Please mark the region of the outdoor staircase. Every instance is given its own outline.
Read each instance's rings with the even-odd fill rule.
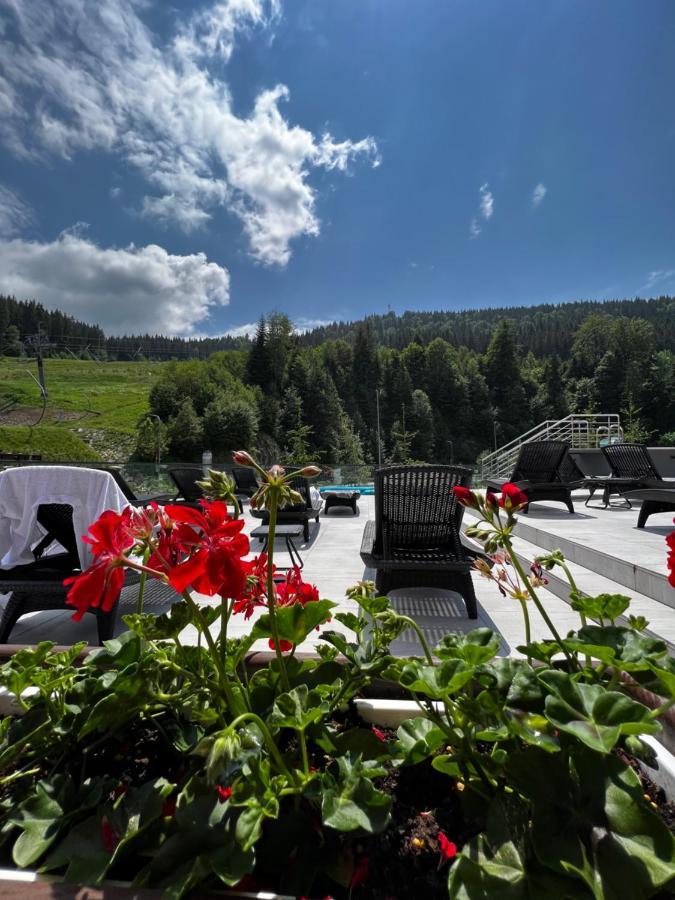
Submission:
[[[481,459],[479,477],[483,483],[488,479],[509,478],[522,444],[534,441],[553,440],[565,441],[573,448],[577,449],[598,447],[606,443],[612,443],[623,439],[623,432],[618,414],[571,414],[560,420],[547,420],[543,422]]]

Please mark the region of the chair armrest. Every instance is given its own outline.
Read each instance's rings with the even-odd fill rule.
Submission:
[[[374,547],[376,538],[376,524],[375,520],[368,520],[365,524],[360,553],[361,557],[368,565],[368,559],[372,560]]]
[[[494,564],[494,562],[483,549],[479,543],[466,535],[465,533],[460,533],[460,540],[464,551],[468,557],[475,560],[480,559],[484,560],[491,568]]]

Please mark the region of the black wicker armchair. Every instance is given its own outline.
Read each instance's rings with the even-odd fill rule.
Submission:
[[[641,500],[642,504],[638,520],[638,528],[643,528],[649,516],[656,513],[673,511],[675,507],[675,484],[663,479],[657,470],[645,445],[624,443],[607,446],[602,448],[605,458],[611,469],[611,476],[602,481],[604,506],[609,505],[609,497],[613,494],[619,495],[626,507],[631,508],[631,500]]]
[[[564,503],[572,515],[574,510],[571,494],[578,481],[575,476],[573,481],[562,480],[561,473],[565,473],[565,460],[570,446],[564,441],[533,441],[522,445],[513,471],[509,479],[487,480],[487,488],[499,492],[507,481],[515,484],[528,496],[528,505],[523,508],[524,513],[528,512],[530,503],[540,501],[550,501]]]
[[[146,506],[153,502],[155,502],[161,505],[178,501],[171,495],[165,494],[146,497],[138,497],[118,468],[101,466],[101,469],[108,472],[113,478],[131,506]]]
[[[36,561],[0,571],[0,594],[11,593],[0,618],[0,643],[7,643],[11,632],[20,617],[28,613],[47,610],[72,609],[66,605],[67,588],[63,584],[64,579],[80,572],[80,563],[72,518],[72,506],[60,503],[47,503],[38,505],[36,517],[46,534],[33,551]],[[115,624],[117,606],[109,613],[92,609],[97,619],[99,644],[112,637]],[[56,542],[63,548],[62,552],[44,553]]]
[[[292,488],[301,495],[303,501],[294,505],[288,505],[279,509],[277,515],[278,524],[302,524],[304,540],[309,541],[309,520],[314,519],[317,524],[324,500],[312,501],[309,480],[301,476],[295,476],[290,483]],[[265,509],[251,509],[251,513],[254,517],[262,519],[266,525],[269,521],[269,512]]]
[[[200,500],[204,499],[204,494],[202,489],[197,482],[204,479],[204,473],[202,467],[173,467],[167,471],[170,477],[176,486],[178,495],[175,501],[170,501],[181,505],[192,506],[198,508]]]
[[[361,557],[365,565],[376,570],[376,587],[382,593],[401,587],[431,586],[456,591],[464,598],[469,618],[477,618],[476,598],[471,575],[473,559],[461,542],[460,527],[464,509],[456,500],[453,491],[454,486],[469,486],[471,479],[471,470],[463,467],[440,465],[382,467],[375,470],[375,519],[366,523],[361,550]]]
[[[232,470],[232,474],[235,484],[235,493],[249,498],[255,494],[259,487],[259,485],[252,468],[241,466],[235,466]]]

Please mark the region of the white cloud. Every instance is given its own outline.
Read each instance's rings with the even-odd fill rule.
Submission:
[[[214,3],[184,23],[165,47],[138,17],[147,0],[22,0],[0,0],[0,9],[7,9],[17,40],[0,37],[0,109],[4,112],[2,137],[12,152],[31,155],[58,155],[71,159],[77,152],[100,149],[117,154],[142,174],[151,189],[141,202],[142,214],[177,223],[187,231],[205,224],[218,207],[225,207],[241,219],[255,258],[266,264],[286,265],[294,238],[319,234],[320,226],[309,176],[312,167],[343,171],[359,156],[377,167],[380,161],[374,139],[336,141],[328,132],[320,137],[284,119],[279,105],[288,99],[288,89],[281,84],[259,93],[249,115],[236,115],[221,66],[232,54],[237,30],[269,27],[279,13],[278,0],[229,0]]]
[[[0,237],[10,237],[21,232],[25,228],[33,222],[33,214],[31,209],[17,193],[0,184]]]
[[[474,239],[481,235],[482,229],[480,219],[481,218],[487,221],[492,218],[494,211],[494,197],[486,181],[479,189],[479,212],[471,218],[469,229],[469,238]]]
[[[540,182],[536,186],[533,192],[532,197],[532,206],[536,208],[541,204],[545,197],[547,193],[547,189],[545,185]]]
[[[488,183],[486,182],[481,186],[479,191],[480,197],[480,212],[484,219],[488,220],[492,217],[494,210],[494,198],[488,187]]]
[[[662,269],[649,272],[646,283],[638,290],[643,291],[649,291],[659,284],[663,284],[670,281],[675,281],[675,269]]]
[[[196,326],[205,322],[213,306],[223,306],[229,302],[229,274],[227,269],[207,260],[205,254],[173,255],[158,245],[105,249],[84,238],[81,228],[64,232],[52,243],[40,243],[21,240],[0,241],[0,291],[26,298],[35,297],[48,308],[57,308],[78,318],[99,324],[108,334],[160,333],[170,335],[188,335],[196,333]]]

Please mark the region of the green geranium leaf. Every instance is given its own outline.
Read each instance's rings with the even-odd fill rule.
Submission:
[[[302,643],[313,630],[330,619],[332,609],[337,605],[330,600],[321,600],[308,603],[304,606],[298,602],[290,606],[276,608],[276,619],[279,638],[295,645]],[[254,639],[267,638],[273,637],[269,612],[259,618],[254,625],[251,633]]]
[[[148,640],[172,639],[178,636],[191,621],[191,612],[190,608],[184,599],[173,604],[169,612],[156,616],[149,614],[133,614],[124,616],[123,620],[131,631]]]
[[[9,818],[10,823],[20,828],[22,832],[14,844],[12,851],[13,860],[18,867],[24,868],[34,864],[51,845],[59,834],[63,826],[63,817],[68,804],[67,796],[73,794],[72,782],[67,776],[59,775],[50,782],[45,780],[36,785],[35,792],[24,801]]]
[[[40,871],[49,871],[66,867],[65,880],[76,884],[97,885],[103,880],[112,860],[111,852],[104,846],[102,827],[102,815],[94,815],[84,820],[71,830],[48,857]]]
[[[405,721],[397,730],[398,742],[398,748],[403,758],[404,764],[415,765],[432,755],[447,739],[443,731],[436,726],[427,718],[420,717]]]
[[[471,630],[467,635],[459,632],[446,635],[434,650],[434,654],[441,659],[461,659],[469,665],[474,666],[487,662],[495,657],[500,647],[500,638],[489,628],[480,628]]]
[[[572,735],[591,748],[602,753],[608,753],[615,745],[622,734],[657,733],[661,728],[649,715],[649,710],[641,704],[616,691],[607,691],[603,686],[577,683],[561,672],[550,671],[539,676],[555,692],[546,698],[545,713],[551,724],[562,731]]]
[[[364,626],[364,620],[349,612],[340,612],[335,614],[334,618],[339,622],[352,631],[357,632],[361,630]]]
[[[328,703],[324,701],[316,691],[310,691],[306,685],[302,684],[289,692],[279,695],[276,699],[268,721],[271,725],[281,728],[290,728],[303,731],[311,724],[323,718],[327,713],[329,709]]]
[[[594,597],[574,594],[571,605],[576,610],[593,620],[602,624],[607,621],[613,622],[629,608],[631,601],[629,597],[618,594],[609,594],[605,593]]]
[[[338,761],[338,777],[334,778],[328,774],[323,775],[322,814],[323,822],[338,831],[346,832],[362,829],[370,833],[381,832],[389,822],[392,798],[374,787],[370,778],[366,776],[361,758],[340,757]]]
[[[576,637],[566,639],[566,644],[570,650],[594,657],[607,665],[616,666],[628,671],[648,670],[650,663],[656,663],[667,656],[667,646],[664,641],[637,632],[631,628],[615,626],[585,626],[578,631]]]
[[[399,681],[402,686],[412,691],[425,694],[433,699],[441,699],[450,695],[461,689],[474,675],[475,667],[468,665],[460,659],[449,659],[436,666],[430,666],[419,660],[411,660],[404,664],[399,675]]]

